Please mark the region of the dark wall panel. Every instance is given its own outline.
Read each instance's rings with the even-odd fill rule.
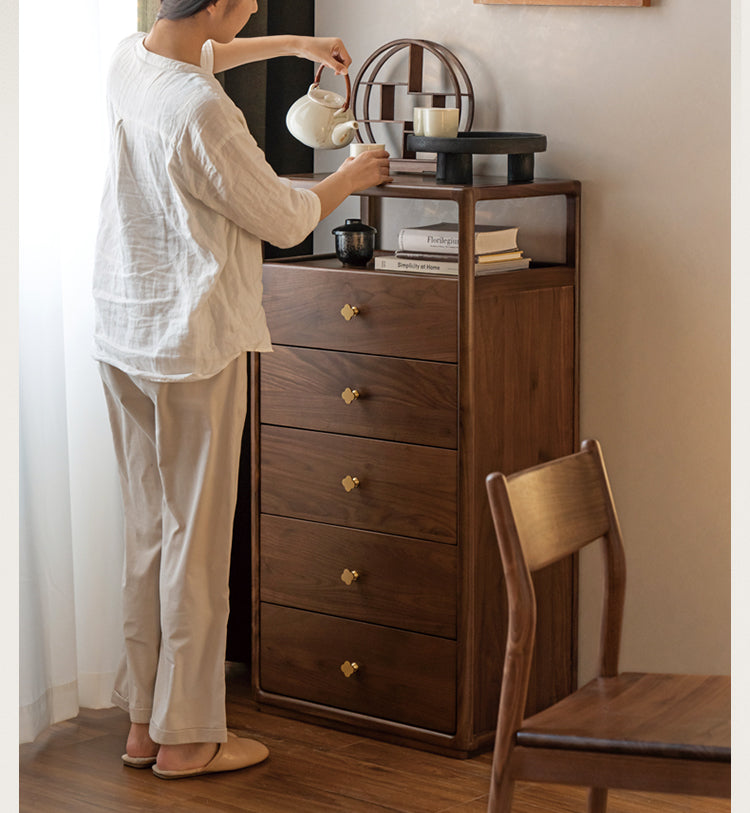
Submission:
[[[288,174],[313,171],[313,151],[293,138],[286,128],[285,119],[287,110],[295,100],[304,94],[314,78],[315,67],[310,61],[294,57],[281,57],[269,61],[239,67],[223,74],[223,84],[228,94],[243,112],[250,130],[278,174]],[[247,424],[242,449],[230,576],[230,612],[227,647],[227,660],[249,662],[251,654],[251,572],[250,539],[251,531],[250,496],[252,485],[250,475],[251,438]],[[258,36],[290,33],[301,35],[314,35],[314,0],[265,0],[258,0],[258,9],[242,32],[240,36]],[[264,247],[265,256],[271,258],[312,252],[312,237],[299,246],[284,252],[269,244]]]

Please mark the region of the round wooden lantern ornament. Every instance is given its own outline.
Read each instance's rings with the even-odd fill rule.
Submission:
[[[352,107],[360,128],[356,136],[358,141],[376,143],[371,124],[392,124],[401,130],[400,137],[403,159],[414,161],[416,153],[407,147],[407,137],[413,134],[413,118],[396,118],[396,90],[405,91],[406,95],[430,100],[426,106],[437,107],[453,106],[459,108],[460,130],[466,132],[471,131],[474,115],[474,95],[472,83],[465,69],[456,56],[443,45],[428,40],[414,39],[397,39],[385,44],[372,53],[365,62],[355,78],[352,93]],[[425,88],[425,54],[431,55],[444,69],[449,88],[434,90]],[[397,79],[391,79],[386,67],[399,53],[408,50],[407,76]],[[377,86],[380,90],[379,108],[374,102],[372,91]],[[453,102],[449,105],[445,104],[448,99]],[[381,78],[385,72],[388,78]]]

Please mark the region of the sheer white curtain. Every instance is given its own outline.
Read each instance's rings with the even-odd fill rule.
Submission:
[[[114,44],[136,28],[136,0],[80,0],[76,3],[40,0],[19,4],[20,180],[19,358],[20,364],[20,530],[19,549],[20,673],[20,741],[30,741],[50,724],[76,715],[80,707],[110,706],[110,695],[121,646],[119,590],[122,553],[121,518],[117,476],[99,377],[90,355],[93,314],[90,290],[93,250],[106,150],[103,79]]]

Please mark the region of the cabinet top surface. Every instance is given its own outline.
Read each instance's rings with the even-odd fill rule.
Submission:
[[[473,184],[469,185],[436,183],[434,175],[426,174],[394,173],[392,183],[378,187],[374,187],[355,194],[361,196],[416,198],[434,198],[458,200],[467,196],[476,200],[488,199],[533,197],[555,195],[580,195],[580,181],[570,180],[538,179],[529,183],[509,183],[506,177],[482,176],[475,176]],[[311,174],[297,174],[285,176],[296,186],[303,187],[311,187],[328,177],[330,173],[315,173]]]

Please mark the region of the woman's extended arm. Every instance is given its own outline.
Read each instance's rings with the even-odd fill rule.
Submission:
[[[339,73],[345,73],[352,61],[342,41],[337,38],[311,37],[291,35],[280,35],[263,37],[238,37],[228,43],[213,42],[214,56],[214,72],[218,73],[241,65],[281,56],[297,56],[324,64]]]
[[[389,175],[389,155],[385,150],[377,151],[373,150],[364,152],[355,158],[347,158],[339,169],[311,188],[321,201],[321,219],[332,213],[348,196],[354,193],[371,187],[389,183],[393,180]]]

